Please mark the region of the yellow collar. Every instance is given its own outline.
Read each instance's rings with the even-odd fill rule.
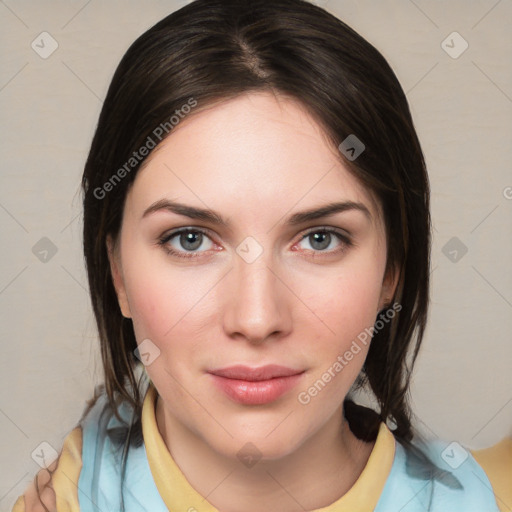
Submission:
[[[145,446],[150,469],[158,490],[168,509],[172,511],[183,510],[196,510],[202,512],[217,512],[219,511],[203,498],[190,484],[173,459],[164,442],[156,422],[155,407],[157,395],[156,387],[151,383],[144,401],[142,413],[142,427]],[[329,506],[318,509],[312,512],[366,512],[373,511],[376,506],[392,466],[395,453],[395,441],[394,437],[385,424],[381,423],[376,441],[366,465],[356,482],[347,493]]]

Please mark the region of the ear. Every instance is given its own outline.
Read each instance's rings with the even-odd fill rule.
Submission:
[[[399,267],[395,265],[389,267],[386,272],[383,280],[379,302],[379,306],[378,311],[390,306],[396,291],[400,275]]]
[[[131,314],[127,298],[120,258],[118,247],[112,239],[111,235],[108,235],[106,242],[108,257],[114,286],[117,295],[119,306],[123,316],[126,318],[131,318]]]

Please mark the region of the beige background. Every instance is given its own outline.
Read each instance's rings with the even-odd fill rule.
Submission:
[[[130,43],[142,32],[185,2],[159,1],[46,1],[0,0],[0,104],[1,120],[0,221],[2,249],[0,272],[0,307],[2,343],[0,401],[0,510],[9,510],[16,497],[23,492],[38,468],[30,454],[43,440],[59,450],[63,439],[77,421],[99,375],[96,339],[81,252],[80,176],[102,102],[114,69]],[[412,397],[421,428],[431,435],[479,449],[512,434],[512,190],[512,31],[512,1],[508,0],[410,0],[320,0],[316,2],[340,17],[375,45],[391,63],[407,93],[428,164],[431,181],[434,230],[431,317],[414,379]],[[58,49],[44,60],[30,45],[45,30],[58,42]],[[470,46],[456,59],[445,52],[440,43],[456,30]],[[31,249],[43,236],[51,240],[58,252],[43,263]],[[444,246],[455,236],[469,251],[455,263],[446,256],[452,248]],[[463,48],[463,40],[448,38],[451,54]]]

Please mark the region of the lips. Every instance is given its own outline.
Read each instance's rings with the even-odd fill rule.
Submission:
[[[304,371],[278,365],[270,365],[254,368],[240,365],[225,368],[212,370],[209,372],[217,388],[225,393],[229,398],[238,403],[246,405],[261,405],[270,403],[276,400],[295,386],[301,378]]]

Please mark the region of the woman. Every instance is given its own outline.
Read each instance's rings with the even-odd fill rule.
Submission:
[[[425,329],[428,305],[430,246],[429,186],[424,161],[404,93],[391,69],[379,52],[341,21],[316,6],[300,0],[197,0],[162,20],[133,43],[117,69],[106,98],[84,172],[84,248],[92,300],[100,337],[105,379],[76,428],[67,436],[60,458],[37,476],[32,487],[17,502],[13,511],[60,510],[312,511],[499,511],[511,503],[502,471],[495,474],[494,454],[510,447],[506,439],[494,450],[474,455],[459,445],[421,440],[413,427],[407,397],[410,376]],[[374,399],[374,410],[355,404],[357,391],[368,391]]]

